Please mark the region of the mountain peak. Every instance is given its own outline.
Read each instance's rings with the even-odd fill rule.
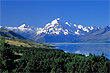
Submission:
[[[17,28],[28,28],[29,26],[30,25],[27,26],[26,24],[23,24]]]
[[[57,18],[57,20],[60,20],[60,18]]]
[[[68,26],[72,26],[67,22],[64,23],[67,24]]]
[[[50,23],[53,24],[60,24],[57,22],[61,19],[59,18],[55,19]]]
[[[76,27],[76,24],[73,25]]]
[[[26,25],[27,24],[23,24],[19,27],[25,27]]]
[[[78,25],[79,30],[80,29],[84,27],[82,25]]]
[[[110,31],[110,25],[106,26],[102,29],[104,29]]]
[[[55,19],[50,23],[46,24],[46,26],[37,32],[37,35],[42,33],[47,34],[53,34],[62,35],[60,34],[69,35],[83,35],[91,30],[93,30],[95,27],[90,26],[92,27],[85,27],[81,25],[76,26],[78,25],[74,24],[72,24],[68,22],[64,22],[66,23],[60,21],[60,18],[57,18]],[[74,27],[73,28],[73,26],[74,26]]]

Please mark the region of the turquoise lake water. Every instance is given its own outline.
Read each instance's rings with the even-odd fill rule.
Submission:
[[[97,55],[101,55],[103,51],[106,58],[107,57],[109,60],[110,58],[110,43],[54,43],[54,45],[56,48],[57,49],[61,49],[65,51],[65,52],[76,53],[81,54],[85,54],[87,56],[91,53]]]

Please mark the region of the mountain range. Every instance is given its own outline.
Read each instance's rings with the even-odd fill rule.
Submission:
[[[25,37],[35,41],[38,42],[49,42],[47,43],[52,42],[103,42],[108,41],[110,40],[108,34],[109,36],[110,29],[109,31],[110,25],[106,26],[103,28],[98,27],[96,26],[92,26],[86,27],[82,25],[73,24],[68,22],[63,22],[59,19],[61,18],[57,18],[55,19],[49,23],[47,24],[46,25],[44,28],[39,28],[32,26],[31,26],[24,24],[20,25],[22,26],[16,27],[4,27],[0,26],[0,28],[7,29],[7,30],[11,30]]]
[[[83,36],[74,40],[73,42],[87,43],[95,43],[93,42],[102,43],[110,43],[110,25],[106,26],[105,27],[101,29],[93,30],[89,32]]]

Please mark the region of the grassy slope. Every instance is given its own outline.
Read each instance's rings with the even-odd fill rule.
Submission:
[[[0,36],[4,36],[6,41],[4,42],[8,42],[10,45],[21,46],[22,45],[24,47],[37,47],[48,48],[51,47],[46,44],[41,43],[37,43],[31,40],[21,36],[21,35],[15,33],[15,32],[3,29],[0,28]]]
[[[7,40],[4,42],[8,42],[8,44],[17,46],[21,46],[22,45],[24,47],[38,47],[47,48],[48,47],[47,44],[37,43],[33,42],[21,41],[22,40],[18,41],[19,40],[5,39]]]

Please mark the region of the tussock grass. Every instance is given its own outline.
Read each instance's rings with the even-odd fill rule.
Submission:
[[[21,45],[25,47],[31,47],[29,44],[17,41],[11,40],[7,40],[4,42],[7,42],[12,45],[18,46],[22,46]]]
[[[53,48],[50,46],[48,46],[48,44],[41,43],[31,42],[24,41],[18,40],[13,40],[8,38],[8,39],[5,40],[5,42],[11,45],[19,46],[28,47],[43,48]]]

